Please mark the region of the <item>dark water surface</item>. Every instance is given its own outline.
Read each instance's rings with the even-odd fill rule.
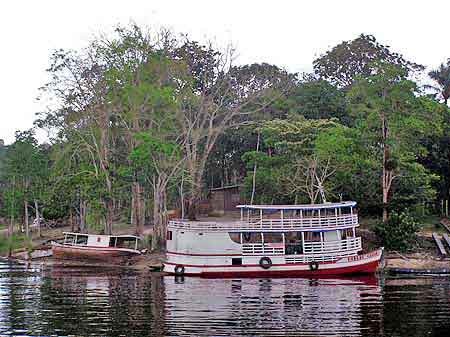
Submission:
[[[181,279],[113,270],[83,269],[47,267],[29,267],[0,261],[0,336],[13,336],[71,335],[80,336],[379,336],[450,336],[450,277],[394,278],[380,279],[373,277],[360,278],[311,280],[305,279],[212,279],[190,278]]]

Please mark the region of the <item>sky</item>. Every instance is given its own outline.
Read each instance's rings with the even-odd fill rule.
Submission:
[[[50,55],[54,49],[81,49],[97,34],[110,32],[115,25],[133,22],[150,27],[167,27],[176,32],[189,34],[191,38],[202,41],[215,40],[219,45],[231,42],[237,47],[239,64],[265,62],[275,64],[292,72],[312,71],[312,60],[342,41],[354,39],[361,33],[373,34],[379,42],[391,46],[393,50],[401,53],[408,59],[426,66],[431,70],[450,57],[450,44],[447,39],[450,8],[450,0],[430,0],[424,1],[408,0],[309,0],[280,0],[276,1],[256,0],[178,0],[124,0],[79,0],[75,1],[47,0],[31,1],[0,1],[0,139],[4,139],[7,144],[13,142],[15,130],[25,130],[32,127],[36,112],[42,111],[45,107],[36,98],[39,93],[38,88],[46,83]]]

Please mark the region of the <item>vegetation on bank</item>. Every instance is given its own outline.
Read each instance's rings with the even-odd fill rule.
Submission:
[[[83,232],[100,223],[104,233],[112,233],[118,223],[125,223],[140,234],[146,222],[154,225],[152,245],[155,249],[163,242],[168,211],[176,207],[185,217],[196,218],[199,204],[206,196],[209,188],[238,184],[242,185],[242,197],[249,203],[303,203],[352,199],[358,201],[360,215],[383,217],[378,232],[387,244],[397,244],[398,227],[413,232],[415,221],[400,214],[408,207],[412,216],[441,212],[441,200],[449,200],[450,176],[450,112],[447,105],[450,89],[450,60],[429,74],[435,85],[434,89],[413,81],[425,68],[376,41],[373,36],[361,35],[354,40],[341,43],[313,61],[314,72],[310,74],[293,74],[271,64],[234,65],[234,48],[219,48],[210,43],[204,44],[164,30],[152,32],[133,25],[117,28],[113,35],[96,37],[86,48],[76,51],[58,50],[53,53],[48,71],[52,80],[42,87],[41,99],[49,102],[47,111],[38,114],[34,129],[18,132],[12,145],[0,148],[0,218],[5,222],[22,221],[29,237],[30,218],[63,219]],[[38,144],[33,131],[38,128],[45,129],[52,135],[48,143]]]

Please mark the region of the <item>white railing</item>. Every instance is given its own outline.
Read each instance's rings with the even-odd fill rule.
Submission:
[[[284,244],[277,245],[257,243],[251,243],[249,244],[243,244],[242,247],[242,251],[243,255],[284,255]]]
[[[303,230],[338,229],[358,226],[358,216],[354,214],[341,215],[324,217],[311,217],[278,219],[249,219],[249,221],[243,221],[237,220],[234,222],[202,222],[179,220],[175,220],[169,221],[169,227],[179,229],[219,231],[247,232],[256,231],[287,231]]]
[[[352,256],[356,254],[354,251],[345,251],[341,252],[337,252],[332,254],[310,255],[289,255],[285,256],[285,260],[287,264],[292,263],[308,263],[313,261],[320,262],[332,262],[337,260],[343,257]]]
[[[356,254],[360,250],[362,249],[361,242],[361,237],[351,238],[338,241],[318,242],[305,242],[303,248],[303,253],[298,255],[286,255],[286,263],[306,262],[315,261],[333,261],[339,258]],[[285,255],[284,244],[256,243],[247,243],[242,245],[242,251],[243,255]]]
[[[337,241],[313,242],[304,242],[304,249],[303,253],[307,255],[313,255],[318,254],[322,255],[332,253],[330,254],[352,251],[357,251],[362,249],[361,240],[360,236],[355,238],[350,238]]]

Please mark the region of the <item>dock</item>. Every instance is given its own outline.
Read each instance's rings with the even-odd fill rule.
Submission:
[[[442,257],[446,257],[447,255],[447,253],[441,240],[436,233],[432,233],[432,236],[435,242]]]

